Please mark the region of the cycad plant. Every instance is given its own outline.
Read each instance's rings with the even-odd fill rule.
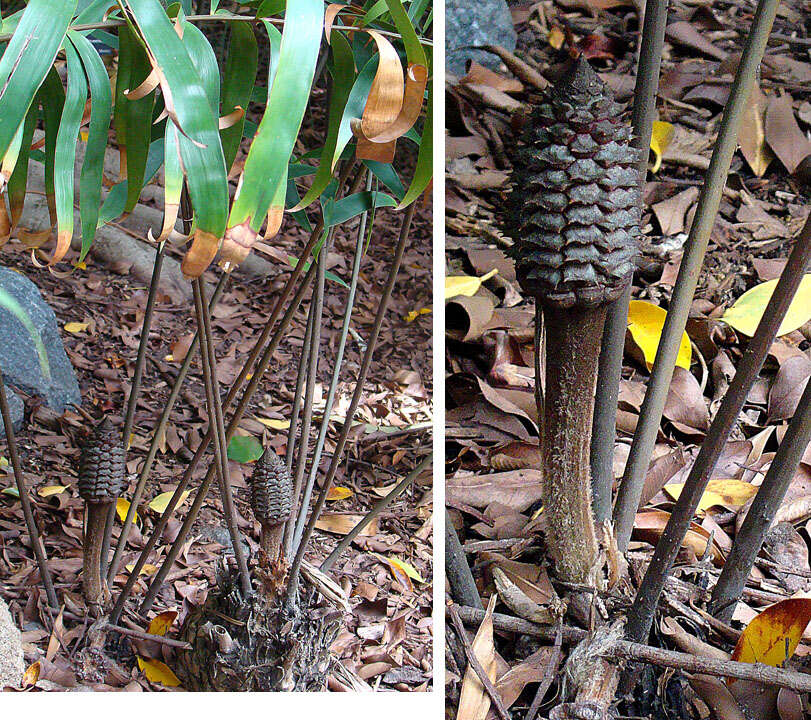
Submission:
[[[215,480],[218,484],[236,563],[222,568],[221,586],[183,629],[195,651],[183,664],[189,686],[207,689],[320,689],[324,686],[326,654],[345,605],[342,589],[303,557],[340,462],[405,248],[417,201],[428,186],[432,175],[430,61],[432,12],[429,2],[392,0],[352,5],[311,0],[222,3],[212,0],[208,14],[194,14],[190,0],[164,5],[158,0],[31,0],[2,20],[0,74],[0,152],[3,179],[0,226],[3,241],[15,236],[22,216],[29,164],[42,161],[55,243],[32,249],[32,262],[53,272],[76,271],[92,248],[97,229],[132,212],[144,188],[162,169],[165,219],[149,238],[155,245],[155,262],[136,365],[119,443],[126,448],[132,429],[166,245],[183,248],[182,272],[192,285],[197,332],[154,431],[112,559],[110,555],[116,488],[110,483],[102,502],[92,495],[93,522],[87,524],[85,571],[98,634],[118,623],[142,571],[210,445],[215,451],[176,538],[137,609],[148,613]],[[284,516],[259,503],[256,514],[264,529],[259,564],[251,568],[243,552],[226,457],[228,445],[300,304],[313,290],[285,459],[265,457],[290,495]],[[244,261],[260,238],[269,244],[288,221],[302,225],[309,237],[272,304],[264,327],[236,381],[221,398],[210,313],[234,268]],[[119,594],[113,589],[140,502],[174,404],[198,350],[210,426]],[[402,212],[401,229],[346,417],[316,500],[312,502],[347,339],[361,265],[376,210],[388,207]],[[326,260],[335,227],[360,216],[342,327],[326,404],[311,456],[313,393],[327,280]],[[326,134],[320,147],[304,148],[299,133],[317,82],[327,86]],[[418,148],[411,180],[404,184],[394,165],[397,143]],[[105,194],[104,155],[110,141],[118,148],[121,177]],[[32,536],[51,606],[57,603],[34,522]],[[74,187],[77,138],[87,133],[78,186]],[[218,264],[222,271],[213,293],[201,278]],[[208,37],[227,36],[216,53]],[[77,256],[68,255],[76,235],[82,239]],[[220,632],[223,613],[237,624]],[[42,147],[31,141],[39,127],[45,135]],[[254,488],[256,499],[281,490]],[[74,202],[78,201],[80,223],[74,228]],[[101,590],[113,588],[112,604]],[[266,670],[248,673],[244,669],[260,665]]]

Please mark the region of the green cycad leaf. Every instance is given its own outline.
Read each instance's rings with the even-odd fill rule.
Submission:
[[[54,168],[56,144],[65,98],[65,92],[58,72],[52,67],[38,93],[38,99],[42,106],[45,137],[44,151],[45,155],[45,170],[44,179],[46,195],[52,225],[56,223],[56,218],[54,200],[55,187],[54,178]]]
[[[331,37],[331,64],[329,68],[332,79],[328,115],[328,128],[327,137],[321,155],[319,167],[312,184],[302,200],[297,204],[294,210],[299,210],[306,207],[319,197],[330,181],[333,174],[332,160],[338,140],[338,132],[355,76],[354,59],[350,45],[342,33],[333,30]]]
[[[87,82],[79,56],[71,42],[65,42],[68,78],[66,97],[56,142],[54,165],[55,181],[55,204],[57,220],[57,245],[49,264],[58,263],[69,248],[73,233],[74,223],[73,201],[74,197],[74,170],[76,151],[76,144],[87,99],[88,88]]]
[[[427,61],[425,52],[418,38],[411,19],[404,9],[400,0],[385,0],[396,27],[402,38],[406,52],[408,62],[423,65],[427,67]]]
[[[52,66],[76,7],[76,0],[55,3],[51,0],[30,0],[21,17],[0,61],[0,158],[5,154],[15,134],[22,123],[37,92]]]
[[[106,197],[102,207],[98,223],[99,227],[115,219],[123,213],[128,194],[129,180],[124,180],[113,187]],[[160,168],[164,157],[164,138],[160,137],[152,142],[148,148],[144,178],[144,182],[150,182]]]
[[[231,22],[230,27],[230,44],[223,75],[223,81],[220,114],[225,115],[230,113],[238,106],[247,112],[257,73],[258,61],[258,46],[254,32],[249,23],[239,22]],[[244,116],[232,126],[220,131],[226,166],[229,170],[233,164],[242,136],[245,120]]]
[[[287,5],[284,30],[279,57],[269,94],[267,107],[247,157],[239,193],[234,202],[228,222],[229,229],[247,223],[254,232],[258,232],[271,205],[277,212],[285,197],[287,168],[309,98],[322,34],[324,7],[321,0],[301,0]]]
[[[422,138],[420,144],[415,172],[408,190],[405,196],[401,201],[398,209],[406,207],[418,198],[428,185],[433,175],[433,162],[432,130],[433,104],[432,99],[433,85],[431,81],[428,92],[426,117],[423,127]]]
[[[127,195],[124,211],[129,212],[136,206],[145,180],[145,169],[150,141],[153,109],[155,98],[153,93],[136,100],[128,99],[124,93],[138,87],[149,75],[151,68],[147,54],[130,26],[122,26],[119,31],[119,54],[115,93],[114,123],[121,161],[121,177],[127,179]]]
[[[342,198],[337,201],[327,201],[324,205],[324,221],[325,227],[341,224],[364,212],[381,207],[393,207],[398,203],[390,196],[381,192],[364,191]]]
[[[80,214],[82,229],[82,246],[79,262],[83,261],[90,249],[95,235],[99,217],[105,153],[111,117],[112,97],[109,78],[103,62],[89,40],[81,34],[71,30],[67,35],[79,55],[89,81],[91,98],[91,114],[84,160],[81,171],[80,182]]]
[[[30,151],[34,131],[38,118],[38,107],[35,102],[29,109],[24,122],[20,151],[13,172],[9,178],[7,191],[9,200],[11,227],[16,226],[23,212],[27,181]]]
[[[366,64],[356,78],[345,107],[338,131],[338,137],[332,159],[332,167],[334,168],[343,151],[352,138],[351,121],[355,119],[361,119],[378,66],[378,56],[374,55]]]
[[[183,272],[196,278],[207,267],[214,255],[225,230],[229,199],[224,156],[219,136],[218,122],[200,78],[183,42],[178,36],[168,16],[158,0],[126,0],[138,28],[161,75],[161,85],[167,109],[178,125],[181,132],[191,142],[180,142],[180,149],[191,201],[195,212],[195,242],[184,260]]]

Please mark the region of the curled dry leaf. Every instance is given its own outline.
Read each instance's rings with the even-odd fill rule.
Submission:
[[[764,610],[747,625],[737,643],[732,655],[732,659],[739,662],[756,663],[760,662],[775,667],[781,667],[793,654],[811,618],[811,598],[791,598],[772,605]]]
[[[491,703],[489,696],[472,667],[468,664],[462,685],[456,720],[486,720]],[[492,617],[497,597],[494,595],[490,600],[483,620],[472,643],[472,650],[488,677],[491,681],[495,682],[497,674],[497,663],[493,635],[493,624]]]
[[[695,377],[689,371],[681,367],[675,367],[664,409],[664,416],[673,423],[676,428],[682,432],[691,433],[695,431],[706,431],[709,427],[709,411],[699,384]]]
[[[495,501],[521,512],[542,498],[541,473],[537,470],[524,469],[476,476],[465,476],[449,478],[446,484],[446,497],[449,504],[464,504],[479,508],[483,508]]]
[[[653,545],[657,543],[663,532],[671,514],[660,510],[647,510],[636,514],[633,533],[634,539],[642,540]],[[698,558],[703,557],[711,537],[709,532],[695,523],[691,523],[690,527],[682,543],[682,547],[689,548]],[[723,555],[716,542],[712,541],[710,551],[714,564],[719,565],[723,563]]]
[[[710,508],[715,507],[721,507],[731,510],[737,510],[757,493],[757,487],[741,480],[727,478],[725,479],[715,479],[708,482],[707,487],[698,504],[697,512],[700,516]],[[684,483],[675,483],[669,485],[665,485],[664,489],[674,500],[678,499],[684,487]]]
[[[509,579],[503,570],[496,566],[492,571],[495,584],[499,596],[504,603],[508,607],[520,617],[530,621],[545,624],[551,624],[555,622],[558,616],[554,609],[549,607],[543,607],[534,602],[514,583]]]

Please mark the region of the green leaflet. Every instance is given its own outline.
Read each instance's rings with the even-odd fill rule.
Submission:
[[[332,159],[332,168],[334,168],[342,152],[352,138],[351,120],[362,118],[363,112],[378,66],[378,55],[374,55],[366,64],[357,77],[348,98],[340,124],[335,148]]]
[[[406,191],[395,169],[391,164],[368,160],[364,160],[363,163],[374,175],[379,180],[391,190],[398,199],[402,199]]]
[[[258,46],[254,32],[249,23],[234,22],[230,24],[230,44],[224,70],[220,114],[227,115],[238,106],[247,111],[256,78],[258,65]],[[242,137],[245,121],[244,116],[231,127],[219,131],[227,170],[232,166]]]
[[[0,157],[4,156],[14,136],[24,119],[38,89],[48,74],[62,42],[76,7],[76,0],[55,3],[51,0],[30,0],[21,17],[19,23],[0,60]]]
[[[287,168],[309,98],[322,35],[324,8],[322,0],[299,0],[288,4],[278,62],[273,64],[276,69],[270,89],[267,107],[250,149],[242,176],[240,190],[234,202],[228,222],[229,228],[247,222],[254,231],[258,232],[272,203],[284,198]]]
[[[183,42],[194,67],[198,74],[213,114],[217,119],[220,100],[220,75],[216,56],[204,34],[199,28],[183,19]]]
[[[38,97],[43,109],[43,117],[45,137],[44,153],[45,157],[44,162],[45,167],[44,178],[46,195],[51,215],[50,219],[52,225],[56,223],[54,200],[55,185],[54,178],[55,173],[54,166],[57,135],[59,129],[65,98],[65,93],[58,72],[52,67],[40,89]]]
[[[66,42],[64,48],[67,59],[67,67],[68,77],[64,108],[56,140],[54,170],[57,181],[55,185],[55,204],[57,220],[57,246],[54,252],[52,263],[58,262],[69,247],[74,227],[74,168],[76,153],[76,146],[88,93],[88,86],[80,58],[72,43]]]
[[[163,74],[162,86],[168,109],[174,113],[180,130],[191,142],[180,142],[180,149],[198,231],[220,239],[225,232],[229,200],[224,157],[219,137],[218,122],[200,78],[183,42],[177,35],[171,21],[158,0],[127,0],[126,4],[131,10],[137,26],[157,66]],[[171,98],[171,109],[167,97]]]
[[[426,103],[426,118],[424,123],[415,172],[408,190],[398,206],[399,209],[406,207],[418,198],[428,185],[433,175],[433,147],[432,143],[433,135],[433,103],[432,99],[433,93],[433,82],[429,81],[428,96]]]
[[[144,174],[151,135],[152,116],[155,94],[151,93],[145,97],[135,100],[128,99],[124,93],[138,87],[150,73],[151,67],[146,53],[131,27],[127,25],[119,28],[119,58],[115,92],[114,124],[122,162],[121,175],[127,178],[128,193],[123,212],[130,212],[137,203],[145,180]]]
[[[396,27],[402,38],[406,52],[407,59],[409,63],[417,64],[427,66],[427,61],[424,49],[418,38],[411,19],[404,9],[400,0],[385,0]]]
[[[355,74],[354,67],[354,59],[350,45],[342,33],[334,31],[331,38],[331,56],[332,62],[329,68],[332,80],[328,113],[328,129],[326,141],[322,151],[318,170],[311,186],[303,198],[294,209],[299,210],[305,208],[321,195],[332,177],[333,171],[332,160],[338,140],[338,133],[342,118],[352,87]]]
[[[362,191],[343,198],[337,201],[329,200],[325,202],[323,210],[325,227],[339,225],[366,211],[381,207],[393,207],[398,203],[390,196],[382,192]]]
[[[112,107],[112,96],[109,79],[105,66],[94,47],[86,37],[70,29],[67,35],[80,57],[90,85],[91,105],[91,114],[84,160],[80,177],[80,214],[82,229],[82,246],[79,262],[83,261],[89,251],[95,236],[101,204],[101,194],[105,154]]]
[[[23,212],[27,181],[30,152],[34,131],[38,118],[38,105],[34,102],[25,117],[20,151],[12,174],[8,181],[7,192],[9,200],[11,227],[16,226]]]

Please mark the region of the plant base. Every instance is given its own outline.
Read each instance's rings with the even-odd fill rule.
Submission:
[[[298,597],[291,608],[282,602],[278,594],[257,594],[245,600],[238,589],[237,578],[230,578],[210,592],[205,605],[190,612],[181,630],[181,638],[192,644],[193,650],[179,652],[177,665],[178,673],[188,691],[255,692],[291,691],[296,692],[316,692],[325,690],[330,664],[329,649],[342,625],[343,613],[326,603],[306,582],[302,582]]]

